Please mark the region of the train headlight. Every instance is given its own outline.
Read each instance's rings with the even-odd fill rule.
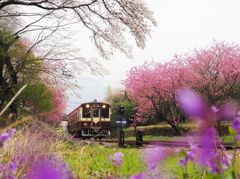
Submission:
[[[106,105],[103,105],[102,108],[106,108]]]
[[[91,106],[88,104],[87,103],[86,108],[89,108]]]

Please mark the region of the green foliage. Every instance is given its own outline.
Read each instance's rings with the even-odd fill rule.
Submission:
[[[34,55],[31,51],[29,46],[27,45],[27,41],[24,41],[10,32],[1,30],[0,33],[0,93],[0,109],[4,107],[12,98],[20,88],[26,84],[32,85],[38,83],[40,80],[40,73],[42,66],[42,60]],[[17,115],[23,110],[19,110],[20,107],[24,108],[25,101],[29,101],[30,97],[33,97],[32,101],[34,101],[36,97],[35,97],[37,90],[32,94],[28,93],[28,95],[25,95],[26,99],[22,98],[17,98],[10,106],[8,110],[5,115],[6,117],[10,113]],[[45,107],[49,109],[49,104]],[[44,108],[42,105],[40,111]]]
[[[53,96],[51,90],[43,83],[38,83],[34,85],[29,85],[26,89],[21,96],[21,97],[25,104],[24,105],[28,106],[33,112],[38,113],[42,113],[49,112],[54,107],[53,100]]]
[[[185,150],[181,150],[179,155],[180,155],[181,158],[185,158],[187,155]]]
[[[106,101],[111,105],[112,109],[112,116],[111,123],[112,127],[116,127],[116,116],[118,115],[118,111],[117,110],[119,106],[123,106],[125,110],[125,114],[129,125],[130,119],[134,118],[133,117],[133,109],[134,105],[133,102],[128,99],[127,95],[123,93],[124,92],[118,89],[114,91],[113,92],[110,88],[107,93]]]
[[[1,58],[6,55],[7,51],[6,51],[9,46],[15,42],[15,40],[10,32],[6,31],[1,31],[0,29],[0,56]]]
[[[237,134],[237,130],[236,132],[232,127],[233,126],[229,126],[228,128],[229,134],[234,136],[235,135]]]

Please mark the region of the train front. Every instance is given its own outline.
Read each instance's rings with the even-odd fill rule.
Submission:
[[[106,137],[110,137],[110,121],[111,109],[110,105],[106,103],[95,102],[91,102],[89,103],[85,103],[81,104],[81,113],[82,115],[80,120],[81,126],[81,133],[82,137],[92,137],[99,138]]]

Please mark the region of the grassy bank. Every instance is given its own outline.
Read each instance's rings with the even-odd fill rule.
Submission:
[[[157,136],[149,135],[145,135],[144,137],[143,135],[143,140],[146,141],[157,141],[155,140],[164,141],[186,141],[187,138],[184,136]],[[234,136],[226,135],[228,136],[223,136],[221,137],[221,141],[224,142],[229,143],[234,142]],[[134,136],[130,137],[126,137],[125,140],[136,140],[136,137]]]
[[[67,162],[69,163],[70,167],[73,171],[75,177],[80,178],[87,178],[92,177],[97,178],[111,176],[117,176],[126,177],[136,173],[138,173],[144,170],[144,163],[141,161],[140,152],[139,150],[131,148],[117,149],[119,148],[112,148],[112,146],[107,147],[95,144],[81,146],[80,144],[66,143],[66,149],[63,155]],[[116,152],[121,152],[124,154],[122,166],[118,169],[113,166],[109,158],[109,156],[114,154]]]

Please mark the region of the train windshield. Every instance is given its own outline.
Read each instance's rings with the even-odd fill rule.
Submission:
[[[109,118],[109,108],[105,108],[101,109],[101,117],[105,118]]]
[[[99,109],[97,108],[93,108],[93,116],[94,118],[99,117]]]
[[[83,108],[83,116],[81,117],[86,118],[90,118],[90,108]]]

